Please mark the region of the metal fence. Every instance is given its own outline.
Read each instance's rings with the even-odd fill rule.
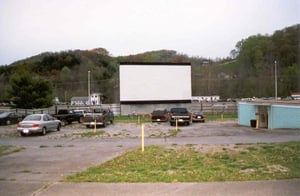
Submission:
[[[193,102],[191,108],[193,110],[198,110],[202,111],[206,114],[237,114],[238,110],[238,106],[237,102],[195,102],[197,103]]]
[[[80,109],[89,110],[96,107],[109,108],[113,111],[114,115],[119,116],[121,113],[121,108],[120,104],[101,104],[103,105],[99,105],[95,106],[96,105],[88,106],[82,106],[62,105],[58,105],[47,108],[31,109],[25,109],[17,108],[13,109],[8,107],[0,107],[0,113],[6,111],[15,111],[25,115],[39,113],[56,114],[59,109]],[[192,111],[199,110],[203,111],[206,114],[237,114],[238,106],[239,105],[235,102],[199,102],[195,103],[196,102],[192,103],[190,108]]]
[[[110,108],[113,112],[116,115],[120,115],[120,105],[118,104],[104,104],[100,105],[82,106],[64,105],[58,105],[52,106],[48,108],[30,109],[14,108],[4,107],[0,107],[0,112],[11,111],[17,112],[21,114],[27,115],[32,114],[49,114],[54,115],[52,114],[57,114],[57,111],[61,109],[71,109],[86,110],[88,111],[94,108],[100,107],[105,108]]]

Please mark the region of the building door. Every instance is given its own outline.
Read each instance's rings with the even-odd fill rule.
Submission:
[[[258,128],[268,128],[268,107],[270,106],[258,106]]]

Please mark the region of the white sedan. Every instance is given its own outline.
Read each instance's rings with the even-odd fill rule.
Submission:
[[[31,114],[26,117],[19,123],[18,124],[17,131],[23,136],[27,135],[31,133],[40,133],[43,135],[44,135],[48,132],[47,131],[53,130],[60,131],[61,125],[61,121],[56,119],[50,115],[48,114]]]

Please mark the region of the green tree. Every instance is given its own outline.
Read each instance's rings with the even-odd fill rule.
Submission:
[[[49,107],[51,105],[52,97],[52,87],[49,81],[45,80],[41,78],[32,78],[29,73],[25,73],[21,74],[16,73],[11,77],[10,82],[10,88],[8,91],[9,95],[12,99],[13,101],[16,105],[16,107],[28,109],[37,108]]]

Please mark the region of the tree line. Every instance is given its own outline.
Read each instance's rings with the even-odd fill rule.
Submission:
[[[47,52],[25,59],[15,62],[10,65],[0,66],[0,80],[1,84],[0,89],[0,102],[6,102],[13,101],[18,107],[29,108],[47,107],[52,104],[51,101],[54,97],[58,97],[62,102],[69,102],[72,96],[87,96],[88,76],[88,71],[90,71],[91,92],[99,92],[104,94],[104,103],[114,103],[119,101],[119,75],[118,70],[119,62],[171,62],[176,63],[187,62],[191,62],[192,68],[192,95],[199,96],[219,95],[223,98],[260,97],[270,97],[274,96],[274,79],[275,69],[274,64],[276,60],[278,71],[278,96],[283,97],[289,96],[291,92],[295,92],[300,91],[299,41],[300,33],[300,24],[276,31],[273,35],[255,35],[238,41],[234,49],[230,52],[230,56],[223,59],[209,59],[202,57],[190,57],[184,54],[180,54],[172,50],[160,50],[147,52],[135,55],[112,57],[106,49],[102,48],[98,48],[91,50],[74,50],[59,52]]]

